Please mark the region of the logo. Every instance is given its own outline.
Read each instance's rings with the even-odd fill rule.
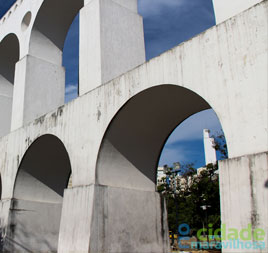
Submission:
[[[180,236],[178,238],[178,244],[181,249],[229,249],[265,249],[265,238],[266,234],[264,229],[258,228],[252,228],[252,224],[248,224],[247,228],[240,229],[234,228],[226,228],[226,224],[222,224],[221,228],[215,229],[214,231],[212,223],[208,225],[208,228],[202,228],[197,231],[197,241],[193,241],[189,244],[190,238],[190,227],[187,223],[182,223],[178,228],[178,232]]]

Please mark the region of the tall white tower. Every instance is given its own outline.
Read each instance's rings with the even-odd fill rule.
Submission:
[[[214,146],[215,146],[214,138],[210,138],[210,130],[206,129],[204,129],[203,132],[203,140],[204,144],[205,158],[206,165],[210,163],[211,163],[215,164],[217,160],[216,155],[216,151]]]

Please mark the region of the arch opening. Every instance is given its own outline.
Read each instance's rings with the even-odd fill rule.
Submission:
[[[156,187],[156,173],[160,155],[167,138],[174,129],[178,125],[190,116],[198,112],[212,108],[202,97],[191,91],[185,88],[173,85],[161,85],[156,87],[150,88],[136,95],[125,104],[115,116],[107,129],[100,148],[96,171],[96,181],[100,184],[147,190],[155,191]]]
[[[38,138],[29,148],[24,156],[22,161],[19,167],[15,183],[11,208],[9,218],[9,224],[8,239],[12,242],[10,246],[12,252],[16,252],[20,250],[27,249],[33,252],[57,252],[57,248],[60,224],[63,196],[64,189],[67,188],[69,177],[71,173],[71,167],[68,154],[62,142],[56,137],[52,135],[45,135]]]
[[[0,116],[1,120],[0,129],[0,137],[5,135],[9,133],[11,125],[12,104],[13,100],[13,92],[14,82],[15,68],[16,64],[19,59],[19,40],[15,34],[8,34],[0,43]]]
[[[26,13],[22,21],[21,27],[23,32],[24,31],[29,27],[31,21],[32,15],[30,11]]]
[[[83,6],[83,0],[74,1],[68,0],[66,1],[62,0],[56,1],[50,0],[46,0],[42,5],[40,9],[34,22],[33,29],[31,34],[30,45],[30,54],[34,56],[44,60],[61,66],[62,62],[62,53],[66,36],[71,25],[74,19],[80,10]]]
[[[189,237],[193,243],[190,249],[194,250],[196,245],[200,245],[200,238],[197,231],[205,227],[208,231],[209,226],[215,230],[221,227],[220,193],[219,172],[218,161],[224,159],[228,159],[228,152],[224,134],[220,123],[214,111],[211,109],[194,114],[178,125],[172,133],[168,137],[161,154],[157,171],[157,191],[166,199],[167,207],[169,232],[170,234],[170,244],[173,249],[181,249],[176,238],[183,235],[179,227],[187,225],[187,233],[184,234]],[[212,245],[212,250],[217,249]],[[207,237],[209,233],[205,233]]]
[[[128,102],[124,104],[116,114],[109,125],[103,138],[100,148],[96,168],[96,183],[100,185],[105,185],[112,192],[121,192],[116,196],[123,202],[120,204],[129,203],[123,207],[128,211],[127,223],[128,227],[132,225],[136,229],[142,229],[142,224],[138,222],[133,223],[131,222],[143,219],[147,226],[156,226],[156,234],[158,232],[157,228],[162,227],[162,237],[168,239],[166,235],[171,228],[173,232],[176,232],[179,224],[175,224],[173,219],[173,226],[168,229],[167,220],[151,220],[155,212],[160,213],[166,218],[166,205],[159,206],[159,193],[155,193],[157,189],[157,170],[161,153],[168,138],[175,128],[191,116],[197,113],[211,108],[207,101],[194,92],[186,88],[174,85],[160,85],[145,90],[132,97]],[[220,222],[219,215],[219,190],[219,184],[216,177],[209,188],[216,193],[208,199],[215,202],[214,208],[215,226]],[[203,196],[207,178],[200,180],[200,199],[205,200],[197,203],[209,203]],[[171,193],[171,201],[167,201],[167,211],[176,209],[174,194],[177,194],[177,191]],[[195,210],[193,208],[191,213],[198,210],[201,218],[204,220],[205,214],[209,215],[213,213],[206,209],[205,211],[200,206]],[[113,215],[117,216],[118,211],[115,206]],[[215,172],[216,166],[207,170]],[[130,238],[135,235],[129,230]],[[197,171],[190,170],[194,176]],[[180,221],[184,220],[184,216],[180,216]],[[155,196],[148,197],[150,194],[155,194]],[[189,208],[193,207],[193,204],[187,207]],[[131,211],[135,208],[135,214]],[[189,225],[195,228],[191,222]],[[201,223],[193,223],[198,226]],[[131,197],[139,195],[138,198]],[[202,169],[199,174],[203,174]],[[142,198],[147,198],[145,202]],[[185,202],[181,202],[183,207]],[[174,213],[170,213],[173,218]],[[156,197],[157,201],[152,200]],[[210,207],[208,204],[204,207]],[[179,200],[183,200],[182,196]]]

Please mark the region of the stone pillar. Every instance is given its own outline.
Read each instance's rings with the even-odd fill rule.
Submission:
[[[130,252],[135,253],[145,252],[160,253],[169,252],[169,236],[167,224],[167,217],[165,204],[157,192],[144,191],[115,187],[96,185],[89,185],[91,186],[78,187],[71,189],[65,190],[61,223],[58,252],[63,253],[80,252],[103,253],[114,252],[121,253]]]
[[[216,22],[216,24],[218,24],[228,19],[249,8],[262,1],[264,0],[234,0],[236,1],[230,0],[223,0],[225,1],[219,0],[213,0],[214,10]]]
[[[80,11],[80,37],[79,80],[79,94],[81,95],[103,84],[145,62],[145,53],[143,27],[142,17],[137,14],[137,0],[93,0],[91,1],[85,1],[85,5]]]
[[[221,217],[222,227],[226,227],[226,238],[222,238],[227,248],[223,247],[222,252],[226,253],[245,252],[251,253],[255,252],[262,253],[268,252],[268,169],[268,152],[256,154],[244,156],[225,160],[220,162],[219,170],[220,174]],[[233,242],[228,237],[228,233],[234,233],[234,229],[238,231],[238,242],[236,239],[233,245],[229,244]],[[257,243],[265,248],[253,248]],[[259,238],[254,237],[254,233],[257,233]],[[243,234],[244,238],[241,238],[241,231]],[[261,229],[265,234],[258,230]]]
[[[62,66],[36,57],[31,55],[27,55],[16,64],[14,89],[13,100],[12,115],[11,130],[17,129],[52,110],[64,104],[65,76],[65,71]]]

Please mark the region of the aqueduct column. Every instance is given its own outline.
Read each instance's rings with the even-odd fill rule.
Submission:
[[[80,12],[80,34],[79,85],[79,94],[81,95],[93,89],[102,84],[107,82],[120,75],[145,62],[145,53],[143,27],[142,17],[137,14],[137,0],[85,0],[85,6]]]

